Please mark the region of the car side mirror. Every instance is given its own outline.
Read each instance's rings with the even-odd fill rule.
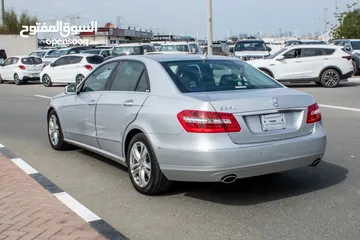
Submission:
[[[229,49],[230,53],[234,53],[234,48],[231,48]]]
[[[55,67],[55,65],[56,64],[52,63],[51,62],[50,67]]]
[[[77,92],[77,84],[73,83],[68,85],[65,87],[65,94],[76,94]]]
[[[286,58],[282,55],[276,58],[278,59],[275,60],[281,61],[285,59]]]
[[[348,45],[347,47],[345,47],[346,52],[347,51],[351,51],[351,49]]]
[[[267,47],[268,52],[271,52],[272,50],[272,48],[271,47]]]

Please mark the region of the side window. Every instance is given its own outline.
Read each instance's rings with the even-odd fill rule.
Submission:
[[[104,57],[108,57],[110,54],[108,50],[104,50],[106,51],[103,51],[101,55]]]
[[[301,49],[294,49],[289,51],[283,55],[286,58],[284,59],[288,59],[299,58],[301,56]]]
[[[16,64],[18,62],[19,58],[12,58],[12,60],[10,64]]]
[[[194,51],[191,49],[195,49],[195,53],[199,53],[199,50],[197,45],[195,44],[190,44],[190,48],[192,48],[189,50]]]
[[[11,58],[7,59],[4,63],[3,66],[7,66],[10,65],[13,58]]]
[[[114,77],[114,80],[110,89],[110,91],[135,91],[138,82],[140,77],[144,71],[145,67],[142,63],[138,62],[130,61],[124,61],[118,69],[118,70]]]
[[[76,64],[81,62],[83,58],[84,57],[78,56],[71,56],[70,59],[70,64]]]
[[[85,82],[82,87],[81,92],[98,91],[103,91],[105,88],[106,83],[114,69],[118,63],[119,62],[112,62],[104,65],[99,68],[92,73],[85,81]]]
[[[335,49],[324,49],[324,55],[332,55],[335,51]]]
[[[323,49],[311,48],[307,48],[302,50],[302,57],[315,57],[322,56],[324,52],[323,53]]]
[[[70,57],[66,56],[68,57],[64,57],[60,58],[54,62],[54,66],[61,66],[70,64]]]
[[[140,78],[140,79],[136,87],[135,91],[140,92],[148,92],[150,90],[148,82],[148,76],[146,72],[147,71],[144,71]]]

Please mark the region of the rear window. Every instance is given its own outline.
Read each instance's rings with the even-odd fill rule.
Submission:
[[[189,46],[187,45],[162,45],[159,50],[160,51],[175,51],[186,52],[190,52]]]
[[[88,56],[90,57],[86,57],[87,62],[91,64],[99,64],[105,61],[105,59],[101,56]]]
[[[29,55],[32,56],[36,56],[41,57],[41,58],[45,56],[46,52],[44,51],[40,51],[38,52],[34,52]]]
[[[191,61],[161,62],[161,63],[180,91],[184,93],[193,92],[224,91],[233,91],[250,89],[283,88],[280,84],[275,81],[255,68],[244,62],[236,60],[193,60]]]
[[[30,57],[26,58],[22,58],[21,60],[22,64],[28,65],[41,64],[42,64],[42,62],[41,58],[37,57]]]

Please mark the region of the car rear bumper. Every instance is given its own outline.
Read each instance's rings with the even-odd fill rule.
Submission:
[[[192,150],[181,150],[158,148],[155,151],[163,173],[170,180],[176,181],[205,182],[217,182],[227,175],[236,175],[237,178],[243,178],[285,171],[302,167],[309,166],[315,161],[322,158],[325,152],[327,140],[327,136],[321,124],[317,123],[314,127],[314,131],[309,135],[296,138],[283,140],[260,144],[239,145],[235,148],[196,151]],[[163,159],[171,159],[171,164],[161,164]],[[185,163],[193,163],[191,166]],[[201,163],[200,165],[194,163]]]
[[[352,71],[348,71],[350,72],[344,74],[341,76],[341,80],[343,80],[348,79],[352,77],[354,73],[353,69]]]

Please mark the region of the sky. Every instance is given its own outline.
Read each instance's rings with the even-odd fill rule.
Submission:
[[[82,26],[92,21],[97,21],[102,25],[109,21],[116,24],[119,19],[122,27],[134,26],[138,29],[152,29],[155,33],[159,32],[168,34],[183,35],[196,37],[198,31],[200,39],[206,37],[207,31],[207,0],[100,0],[57,0],[5,0],[5,9],[12,8],[18,12],[26,10],[30,14],[36,15],[41,22],[48,22],[56,20],[69,21],[68,15],[74,16]],[[335,22],[334,17],[336,2],[338,2],[339,12],[346,10],[346,5],[355,2],[355,0],[232,0],[213,0],[213,31],[215,39],[222,39],[229,34],[236,35],[240,33],[256,33],[261,31],[267,34],[279,33],[279,27],[284,31],[298,31],[299,35],[313,33],[318,29],[324,32],[325,18],[325,8],[327,8],[327,18],[331,23]]]

